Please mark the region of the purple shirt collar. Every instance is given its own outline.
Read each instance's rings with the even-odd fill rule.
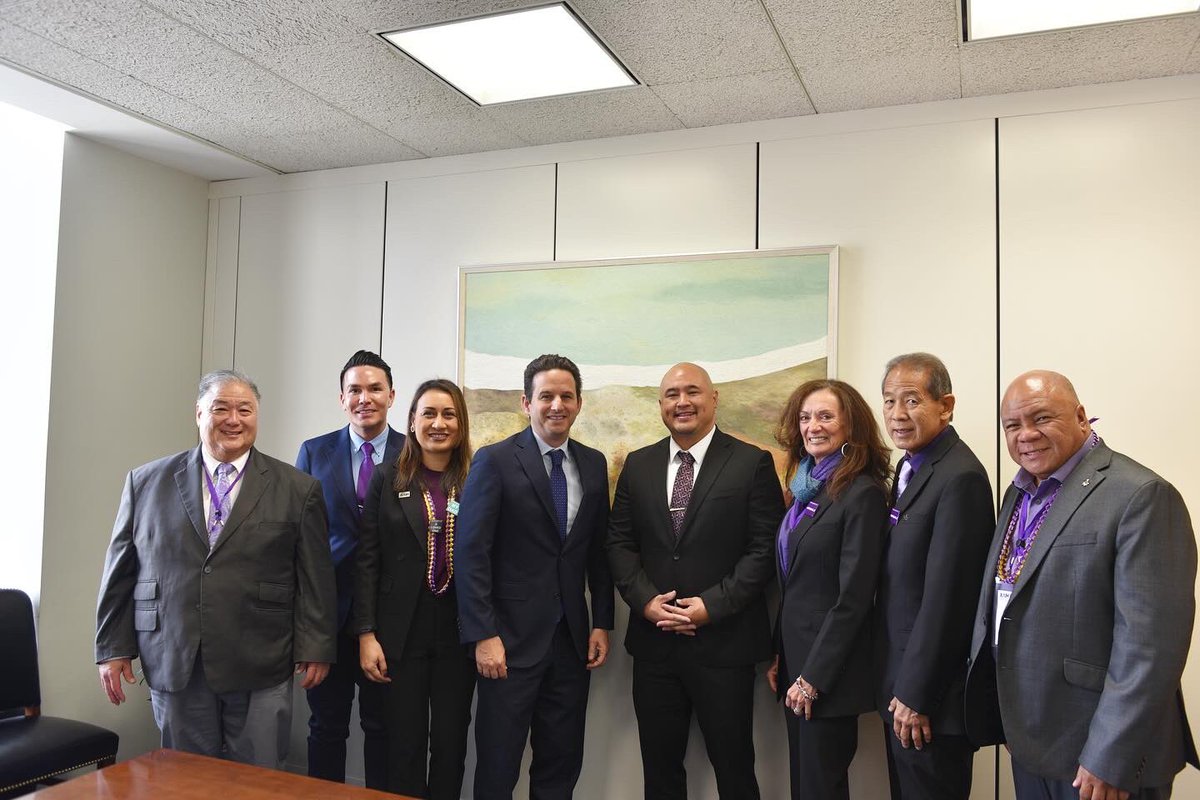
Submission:
[[[946,436],[952,426],[948,425],[944,429],[919,451],[907,453],[906,457],[911,466],[913,476],[918,471],[932,450],[935,444]]]
[[[1013,480],[1013,485],[1034,499],[1046,496],[1057,487],[1062,485],[1070,474],[1078,465],[1090,450],[1101,441],[1098,436],[1093,430],[1080,448],[1062,465],[1058,469],[1039,484],[1033,475],[1021,466]]]

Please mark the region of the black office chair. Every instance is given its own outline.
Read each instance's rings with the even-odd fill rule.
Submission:
[[[116,733],[91,724],[67,719],[41,716],[38,656],[32,605],[28,596],[20,590],[0,588],[0,640],[4,652],[0,659],[0,798],[14,797],[32,790],[40,783],[54,782],[56,776],[94,763],[99,768],[115,763],[119,738]]]

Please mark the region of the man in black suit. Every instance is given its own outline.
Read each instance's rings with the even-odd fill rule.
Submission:
[[[543,354],[525,368],[522,406],[531,427],[503,441],[477,451],[463,493],[454,548],[455,578],[462,642],[473,645],[477,674],[475,799],[510,798],[517,780],[527,737],[531,740],[530,796],[534,798],[571,798],[581,767],[590,670],[606,663],[614,611],[612,582],[603,549],[609,511],[607,466],[604,454],[568,438],[582,403],[580,371],[567,357]],[[584,584],[591,592],[590,622]]]
[[[686,798],[687,786],[683,763],[693,709],[698,719],[721,798],[758,798],[751,725],[755,664],[771,657],[770,632],[763,589],[774,574],[773,540],[784,511],[779,481],[769,453],[737,440],[714,427],[718,395],[705,369],[685,362],[671,368],[660,383],[660,413],[672,436],[629,454],[619,478],[610,523],[607,549],[616,585],[631,610],[625,645],[634,658],[633,699],[639,729],[646,798]]]
[[[345,782],[346,743],[357,684],[360,722],[364,736],[364,775],[367,788],[387,789],[387,733],[383,718],[384,687],[366,679],[359,665],[357,632],[348,625],[354,579],[353,573],[360,518],[367,487],[375,467],[397,459],[405,437],[388,425],[387,416],[395,397],[390,366],[374,352],[359,350],[344,364],[339,379],[339,402],[348,419],[348,426],[303,442],[297,455],[296,468],[320,480],[329,517],[329,543],[335,569],[338,606],[338,656],[325,681],[307,692],[310,711],[308,745],[308,775],[337,782]]]
[[[949,373],[941,360],[925,352],[898,356],[887,363],[882,385],[884,423],[894,444],[904,451],[891,495],[891,522],[876,600],[875,660],[878,679],[878,708],[885,725],[892,799],[965,800],[970,794],[973,748],[966,738],[963,720],[963,688],[975,601],[979,594],[980,575],[994,528],[992,490],[984,467],[950,425],[955,403]]]

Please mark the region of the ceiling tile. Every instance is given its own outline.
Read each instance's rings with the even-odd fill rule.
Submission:
[[[1184,73],[1200,73],[1200,32],[1198,32],[1197,37],[1190,50],[1190,54],[1184,64],[1182,71]]]
[[[608,137],[683,128],[677,117],[645,86],[586,94],[528,101],[491,107],[483,110],[486,116],[501,123],[532,144],[540,144]]]
[[[958,66],[958,26],[955,3],[949,0],[932,3],[913,3],[908,0],[847,0],[838,3],[827,0],[764,0],[819,113],[960,97]]]
[[[145,4],[233,50],[248,55],[270,52],[281,48],[316,44],[331,38],[343,38],[360,30],[346,16],[337,12],[338,4],[314,0],[196,0],[142,0]]]
[[[369,34],[361,34],[347,40],[326,42],[307,47],[287,48],[262,57],[260,63],[355,117],[429,155],[444,155],[510,148],[525,145],[526,141],[494,120],[488,118],[470,101],[377,37]]]
[[[576,7],[618,57],[644,82],[651,85],[686,82],[701,79],[769,72],[789,67],[785,55],[761,5],[757,0],[589,0],[575,0]]]
[[[813,110],[794,72],[790,69],[764,73],[714,78],[683,83],[655,85],[650,88],[678,118],[689,128],[762,119],[767,119],[812,114]]]
[[[1076,30],[968,43],[961,48],[963,96],[976,96],[1145,78],[1176,74],[1184,71],[1189,52],[1200,33],[1200,18],[1192,16],[1087,28]]]

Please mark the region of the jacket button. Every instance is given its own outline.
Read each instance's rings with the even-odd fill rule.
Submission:
[[[205,574],[210,574],[212,571],[212,567],[210,566],[205,566],[203,570]]]
[[[554,592],[554,599],[561,599],[561,594],[556,592],[555,594]]]
[[[677,553],[673,553],[672,556],[672,560],[676,561],[680,560],[680,555]]]

